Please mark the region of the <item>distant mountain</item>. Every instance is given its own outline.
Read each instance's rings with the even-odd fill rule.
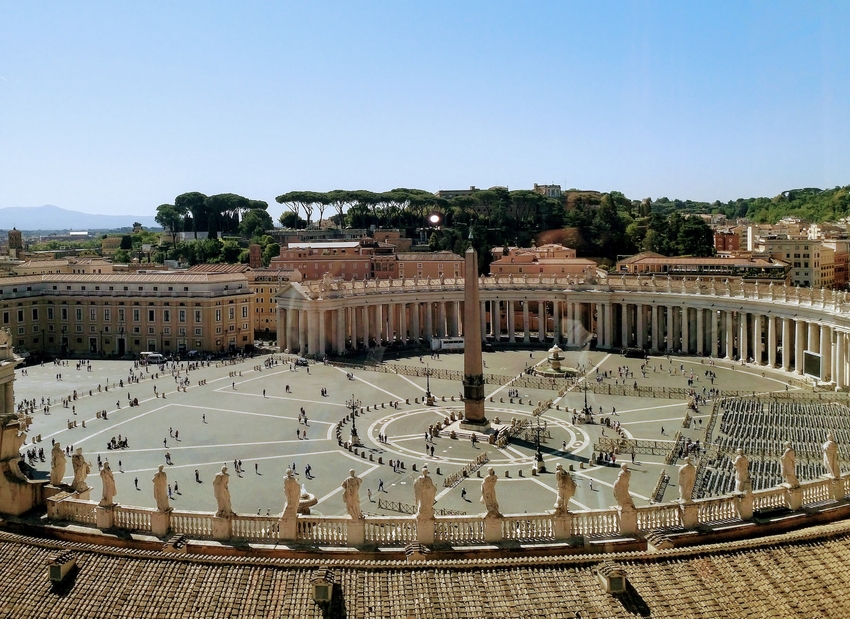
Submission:
[[[14,227],[24,231],[102,230],[113,229],[132,226],[134,222],[139,222],[146,228],[160,228],[153,216],[125,215],[108,215],[84,213],[65,209],[52,205],[46,205],[38,207],[10,207],[0,209],[0,229],[10,229]]]

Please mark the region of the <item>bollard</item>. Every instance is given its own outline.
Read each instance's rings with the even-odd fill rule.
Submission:
[[[500,403],[504,403],[504,398],[502,397],[500,397]]]
[[[406,398],[405,400],[405,404],[409,405],[410,401],[409,403],[409,398]]]
[[[585,469],[585,466],[583,462],[580,462],[580,469]]]
[[[371,409],[370,405],[369,407],[368,405],[366,408],[367,411],[370,411]]]
[[[455,400],[455,398],[453,394],[451,397],[451,401],[454,402]]]
[[[405,465],[403,461],[399,463],[400,468],[403,470],[405,469]]]
[[[477,471],[477,477],[480,478],[482,477],[480,469],[478,470]]]
[[[416,465],[415,462],[412,466],[412,471],[416,471],[418,470]]]
[[[439,475],[441,475],[441,469],[438,467],[436,470],[436,474]]]
[[[362,453],[361,451],[361,457],[362,459],[366,459],[366,452],[365,449]]]
[[[538,407],[542,406],[542,402],[541,401],[537,401],[537,407]]]
[[[519,477],[523,477],[523,472],[521,468],[518,473],[519,473]],[[535,476],[536,474],[536,469],[532,468],[532,475]]]
[[[510,478],[510,474],[509,470],[506,470],[505,472],[505,476],[506,478]]]
[[[569,471],[574,471],[574,466],[575,465],[571,464],[569,466]]]
[[[378,459],[378,464],[383,464],[383,459],[384,458],[380,457]]]
[[[369,460],[373,462],[374,462],[374,456],[371,452],[369,455]]]
[[[85,420],[82,420],[82,428],[85,428],[86,426]]]

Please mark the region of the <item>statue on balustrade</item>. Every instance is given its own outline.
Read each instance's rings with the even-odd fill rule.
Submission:
[[[169,504],[169,500],[167,490],[167,475],[164,471],[164,465],[159,465],[158,470],[152,478],[154,498],[156,503],[157,510],[161,512],[167,512],[172,510]]]
[[[689,455],[684,464],[679,468],[678,479],[679,492],[681,501],[688,503],[692,501],[692,496],[696,473],[696,469],[692,462],[691,458]]]
[[[796,474],[796,459],[795,452],[792,447],[790,442],[785,442],[784,445],[785,449],[781,458],[781,473],[785,483],[792,488],[797,488],[800,484]]]
[[[229,490],[229,477],[226,466],[222,466],[220,472],[214,476],[213,487],[218,509],[217,508],[216,517],[230,517],[233,513],[231,507],[231,498]]]
[[[556,467],[556,471],[555,476],[557,488],[557,498],[554,506],[555,510],[555,515],[562,516],[568,512],[568,505],[570,500],[576,492],[577,486],[569,473],[564,469],[562,464],[558,463]]]
[[[733,461],[733,465],[735,470],[735,492],[740,493],[748,493],[752,491],[752,481],[749,472],[749,461],[743,453],[743,449],[739,448],[736,451],[736,456]]]
[[[99,504],[101,506],[112,506],[114,503],[113,499],[117,492],[115,481],[108,460],[103,463],[100,473],[102,484],[102,498]]]
[[[481,492],[482,492],[481,501],[487,510],[486,517],[501,517],[497,500],[495,487],[498,479],[493,468],[488,468],[488,473],[482,483]]]
[[[76,452],[72,457],[72,464],[74,471],[73,489],[78,492],[83,492],[89,488],[86,483],[86,478],[90,472],[90,463],[86,462],[81,448],[77,448]]]
[[[833,435],[830,431],[827,435],[827,439],[822,448],[823,450],[823,463],[827,471],[827,475],[835,479],[840,479],[841,476],[838,452],[838,447],[833,438]]]
[[[360,500],[359,491],[362,480],[355,473],[354,469],[349,470],[349,477],[344,480],[341,485],[343,489],[343,501],[350,517],[356,520],[363,518],[360,506]]]
[[[295,478],[291,468],[287,468],[284,480],[284,493],[286,501],[282,515],[282,518],[296,518],[300,501],[300,487],[296,478]]]
[[[620,508],[635,508],[633,500],[629,493],[630,471],[626,463],[622,463],[620,471],[613,487],[614,496]]]
[[[59,442],[56,442],[53,447],[51,455],[51,471],[50,475],[51,485],[56,486],[60,486],[64,477],[66,469],[66,458],[64,450],[61,447]]]
[[[434,510],[433,506],[435,501],[437,489],[432,479],[430,478],[427,466],[423,466],[421,477],[418,477],[414,484],[414,488],[416,511],[416,519],[433,519],[434,515]]]

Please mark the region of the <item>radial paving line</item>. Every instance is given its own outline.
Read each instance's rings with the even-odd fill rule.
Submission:
[[[343,491],[343,488],[340,486],[318,499],[317,505],[322,503],[328,499]],[[364,478],[379,468],[380,468],[380,465],[374,465],[368,469],[363,473],[358,476],[362,479]]]
[[[406,399],[390,392],[374,384],[364,380],[358,376],[354,376],[354,380],[360,381],[361,382],[398,400],[405,401]],[[338,368],[332,365],[332,368],[342,373],[348,373],[342,368]]]
[[[186,404],[176,403],[172,405],[175,406],[201,410],[253,416],[266,417],[283,420],[297,420],[297,418],[293,418],[288,416],[274,415],[266,413],[258,413],[228,409],[224,409]],[[316,420],[314,419],[310,422],[313,423],[333,426],[336,423],[326,421]],[[300,401],[309,402],[304,400]]]
[[[173,404],[169,403],[160,407],[116,423],[83,437],[78,440],[74,440],[72,444],[77,445],[106,432],[112,432],[115,428],[132,421],[133,421],[172,406]],[[70,431],[70,429],[63,429],[51,434],[45,435],[44,438],[49,438],[57,435],[61,433]],[[110,419],[105,420],[110,422]]]

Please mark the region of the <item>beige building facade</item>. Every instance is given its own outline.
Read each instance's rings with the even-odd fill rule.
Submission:
[[[0,327],[9,329],[16,348],[53,355],[123,355],[145,351],[176,353],[192,350],[219,352],[242,348],[253,341],[252,322],[254,296],[244,274],[195,274],[168,272],[130,274],[60,274],[11,277],[0,280]]]

